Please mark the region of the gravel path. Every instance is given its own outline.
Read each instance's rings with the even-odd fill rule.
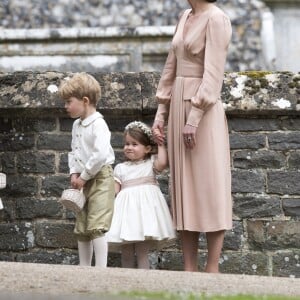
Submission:
[[[130,291],[140,291],[157,292],[161,291],[174,292],[191,292],[200,294],[204,293],[210,295],[246,294],[261,295],[265,294],[299,296],[300,300],[300,278],[285,278],[248,275],[215,274],[197,273],[178,271],[152,270],[123,269],[119,268],[109,268],[103,269],[92,267],[85,267],[65,265],[35,264],[30,263],[0,262],[0,276],[1,280],[0,289],[0,299],[26,299],[26,297],[17,297],[17,296],[29,294],[34,295],[39,295],[44,294],[43,299],[68,299],[68,295],[72,295],[71,299],[96,299],[94,294],[100,295],[115,294],[119,292]],[[100,299],[121,299],[113,297],[104,297]],[[40,299],[31,296],[28,299]],[[15,298],[6,295],[15,295]]]

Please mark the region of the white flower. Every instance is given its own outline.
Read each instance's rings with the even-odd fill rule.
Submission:
[[[141,129],[145,135],[147,135],[150,140],[152,140],[152,132],[150,128],[145,124],[142,122],[138,121],[134,121],[130,123],[125,127],[125,129],[126,131],[130,129],[137,128]]]

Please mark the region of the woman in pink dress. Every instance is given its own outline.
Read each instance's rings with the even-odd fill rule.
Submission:
[[[152,129],[160,129],[160,135],[156,134],[156,139],[159,143],[164,134],[165,121],[168,121],[168,151],[170,168],[172,211],[174,225],[180,234],[184,259],[184,270],[189,271],[198,271],[198,245],[200,232],[206,232],[208,253],[205,271],[219,273],[219,260],[222,250],[225,231],[232,228],[231,174],[230,163],[230,149],[227,122],[220,96],[223,80],[226,57],[232,31],[230,21],[223,11],[214,4],[215,0],[187,0],[192,8],[184,11],[179,20],[173,37],[172,44],[157,90],[156,97],[159,103]]]

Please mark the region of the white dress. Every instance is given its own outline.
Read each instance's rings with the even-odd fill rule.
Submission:
[[[153,241],[152,247],[157,249],[166,245],[166,242],[175,238],[175,231],[173,227],[171,216],[168,206],[156,180],[155,173],[153,169],[153,158],[137,162],[130,161],[118,164],[114,170],[115,180],[121,184],[121,190],[117,195],[115,200],[113,217],[110,229],[107,234],[110,252],[116,250],[123,244],[147,240]]]

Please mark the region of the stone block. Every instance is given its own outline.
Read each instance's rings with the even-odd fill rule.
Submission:
[[[40,200],[33,198],[23,198],[19,199],[16,199],[15,202],[16,217],[20,219],[24,219],[45,218],[53,218],[62,217],[62,208],[60,202],[59,204],[57,200]]]
[[[124,145],[124,136],[123,132],[113,132],[111,136],[111,144],[113,147],[114,148],[119,148],[123,149]]]
[[[114,151],[115,153],[115,161],[114,166],[119,163],[120,163],[124,162],[125,158],[123,150],[116,150]]]
[[[286,216],[299,217],[300,217],[300,198],[293,198],[287,199],[289,198],[285,198],[283,199],[282,200],[282,205],[284,213]]]
[[[266,250],[284,250],[290,248],[300,248],[300,221],[261,221],[257,220],[253,221],[249,220],[247,222],[248,239],[248,243],[253,250],[261,249]]]
[[[264,253],[260,252],[250,252],[246,253],[240,252],[226,252],[222,254],[220,260],[220,270],[222,273],[235,274],[241,274],[254,275],[265,276],[269,275],[269,268],[270,268],[268,256]]]
[[[8,133],[12,132],[13,128],[13,124],[12,119],[5,118],[5,115],[4,117],[0,117],[0,131],[2,134],[7,133]]]
[[[283,194],[289,195],[300,194],[300,173],[296,171],[269,171],[267,174],[267,187],[268,193]]]
[[[9,251],[23,251],[33,247],[35,242],[34,231],[32,224],[28,222],[21,222],[23,223],[18,223],[0,224],[0,250]]]
[[[290,169],[294,169],[299,170],[300,168],[300,151],[291,151],[289,152],[288,163],[288,168]]]
[[[235,118],[233,117],[228,119],[228,123],[229,129],[230,131],[241,132],[245,132],[266,131],[273,131],[280,130],[280,120],[276,119],[272,119],[262,118],[261,119],[255,118]]]
[[[263,172],[259,170],[233,170],[232,173],[232,192],[235,193],[259,193],[264,192],[265,188],[265,181]]]
[[[288,117],[289,118],[284,118],[282,121],[282,127],[284,130],[299,131],[300,131],[300,118],[296,118]]]
[[[13,175],[9,175],[11,176],[7,176],[7,185],[5,189],[3,190],[3,194],[15,197],[22,196],[30,196],[35,195],[38,191],[38,182],[37,178],[30,175],[25,176]]]
[[[15,153],[13,152],[5,152],[0,154],[0,170],[6,174],[12,174],[16,172],[15,167]]]
[[[108,259],[107,266],[110,267],[119,267],[120,269],[121,265],[121,254],[119,253],[108,253]]]
[[[14,129],[18,132],[42,132],[47,131],[47,132],[56,130],[56,122],[55,118],[31,118],[26,117],[22,118],[18,118],[14,120]]]
[[[263,150],[255,151],[249,151],[243,150],[234,152],[233,157],[233,165],[235,168],[248,169],[255,169],[259,168],[268,169],[268,168],[273,169],[279,169],[285,166],[286,162],[286,158],[284,154],[280,152]]]
[[[279,132],[277,133],[271,133],[267,135],[269,146],[270,149],[275,150],[283,150],[300,149],[300,132]]]
[[[138,73],[102,73],[102,74],[98,72],[92,75],[99,81],[101,88],[101,99],[98,104],[97,108],[102,108],[101,112],[105,115],[106,108],[110,110],[113,108],[115,112],[118,111],[126,111],[128,107],[132,108],[132,111],[140,111],[142,108],[141,79]]]
[[[76,250],[64,249],[60,249],[62,250],[57,250],[53,252],[50,252],[43,250],[36,251],[32,253],[17,253],[15,259],[15,261],[20,262],[39,263],[44,264],[55,264],[74,265],[78,265],[79,263],[78,255]]]
[[[37,148],[40,149],[50,150],[67,151],[65,150],[70,151],[71,149],[71,135],[69,134],[39,134],[37,140]]]
[[[141,118],[139,112],[135,110],[131,110],[129,111],[123,110],[122,113],[113,110],[108,112],[104,115],[104,116],[110,130],[110,131],[114,132],[118,132],[121,134],[123,134],[126,125],[135,120],[140,120]]]
[[[35,233],[36,231],[35,237],[36,245],[41,247],[52,248],[64,248],[77,249],[77,239],[73,233],[74,225],[72,224],[42,222],[35,224]]]
[[[35,146],[35,139],[33,134],[14,133],[16,134],[10,134],[0,135],[0,150],[1,152],[12,151],[21,151],[31,149]]]
[[[297,249],[289,251],[276,253],[272,256],[273,268],[273,276],[283,277],[300,278],[300,250],[298,249]]]
[[[14,260],[14,258],[12,254],[10,253],[0,253],[0,261],[2,261],[13,262]]]
[[[183,258],[182,253],[167,251],[163,252],[160,252],[158,256],[158,261],[157,268],[160,269],[178,271],[182,271],[183,269]]]
[[[46,176],[48,177],[43,177],[42,182],[42,187],[41,194],[44,196],[49,197],[51,196],[60,197],[63,190],[69,187],[70,185],[70,181],[69,176]]]
[[[245,134],[231,133],[230,136],[230,147],[232,150],[237,149],[256,149],[265,148],[266,142],[266,138],[264,134]]]
[[[162,174],[158,176],[157,177],[157,181],[158,179],[159,186],[161,190],[164,195],[168,195],[169,193],[169,181],[168,174],[164,173],[166,174]]]
[[[39,152],[22,152],[17,154],[17,168],[19,173],[54,173],[55,171],[55,154]]]
[[[223,247],[223,251],[232,250],[238,250],[242,247],[244,239],[245,239],[243,229],[243,225],[241,221],[233,221],[233,228],[230,230],[225,231],[225,235]],[[199,240],[199,249],[203,250],[207,250],[207,246],[206,237],[204,233],[200,233]]]
[[[14,222],[16,218],[15,215],[15,201],[8,197],[3,197],[1,194],[1,197],[3,205],[3,208],[4,209],[0,210],[0,222],[4,223],[2,222],[10,223]]]
[[[275,196],[271,196],[265,195],[267,196],[253,195],[246,195],[244,196],[234,196],[234,201],[233,210],[234,214],[240,218],[245,219],[250,218],[269,217],[273,217],[277,216],[282,215],[281,204],[280,198]]]
[[[60,153],[59,156],[59,173],[62,173],[69,174],[68,157],[68,152],[66,153]]]
[[[70,132],[72,131],[72,127],[74,122],[74,119],[68,118],[60,118],[59,121],[60,127],[60,131],[65,132]]]

